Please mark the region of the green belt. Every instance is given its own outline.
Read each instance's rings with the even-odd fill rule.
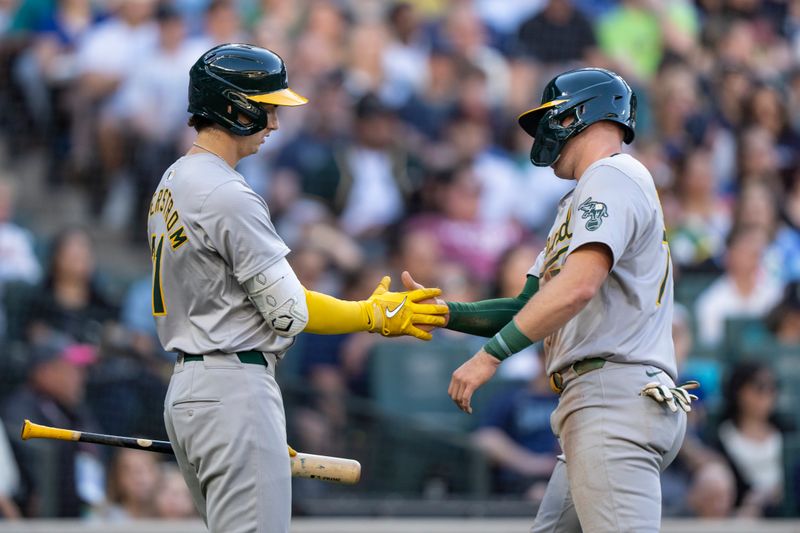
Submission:
[[[265,366],[269,366],[262,353],[258,351],[245,351],[236,353],[237,357],[242,363],[251,364],[257,364]],[[204,361],[204,355],[197,355],[183,354],[183,362],[200,361]]]
[[[578,361],[569,367],[579,376],[583,375],[591,371],[601,368],[605,365],[606,360],[602,358],[590,358]],[[556,394],[560,394],[563,390],[563,386],[564,378],[562,374],[568,369],[566,368],[550,375],[550,384],[551,388]]]
[[[577,362],[572,365],[572,368],[575,372],[579,376],[594,370],[601,368],[606,364],[606,360],[602,358],[589,358]]]

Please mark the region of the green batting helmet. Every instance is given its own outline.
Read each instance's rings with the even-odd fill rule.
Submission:
[[[267,113],[258,103],[285,106],[295,106],[305,104],[308,100],[289,88],[286,67],[282,59],[270,50],[246,44],[224,44],[211,49],[198,59],[190,70],[189,101],[188,112],[208,119],[237,135],[244,136],[254,134],[267,126]],[[242,121],[239,115],[244,115],[248,120]]]
[[[555,163],[568,140],[595,122],[607,120],[620,124],[624,130],[624,142],[630,144],[634,138],[636,103],[636,96],[624,79],[615,73],[602,68],[583,68],[562,73],[551,80],[545,87],[540,105],[521,114],[518,118],[518,123],[534,140],[530,156],[532,163],[537,166],[550,166]],[[560,125],[570,113],[576,119],[567,126]]]

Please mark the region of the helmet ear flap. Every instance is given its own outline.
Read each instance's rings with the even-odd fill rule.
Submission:
[[[226,110],[228,119],[231,123],[235,124],[239,131],[233,131],[239,135],[251,135],[265,128],[267,124],[267,113],[258,105],[248,99],[242,94],[230,89],[223,90],[223,96],[229,103]],[[242,121],[240,115],[247,117],[250,121]]]

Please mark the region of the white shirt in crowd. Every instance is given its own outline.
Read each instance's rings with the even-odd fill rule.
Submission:
[[[22,281],[34,284],[39,281],[41,274],[41,269],[33,250],[33,239],[27,231],[11,223],[0,223],[0,284],[12,281]]]
[[[719,432],[719,437],[726,451],[744,478],[755,490],[767,491],[782,487],[783,482],[782,455],[782,435],[777,431],[773,432],[768,438],[762,441],[752,440],[740,433],[731,421],[727,420],[720,425]]]
[[[402,197],[392,171],[392,162],[388,152],[363,148],[355,148],[349,152],[348,162],[353,180],[345,209],[341,216],[341,223],[344,230],[351,235],[357,235],[373,227],[384,226],[397,221],[402,215],[404,210]]]
[[[12,452],[4,426],[0,423],[0,495],[7,497],[13,496],[19,488],[19,473],[16,461]]]
[[[694,311],[698,321],[698,336],[701,343],[707,346],[715,346],[722,340],[725,332],[725,320],[731,318],[756,318],[764,316],[779,302],[782,296],[782,286],[765,272],[761,272],[755,290],[749,295],[742,295],[731,278],[727,275],[722,276],[711,284],[698,298]]]

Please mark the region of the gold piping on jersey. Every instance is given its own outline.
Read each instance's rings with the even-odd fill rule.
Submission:
[[[167,311],[162,283],[161,269],[162,267],[162,256],[164,240],[164,235],[161,234],[156,246],[156,234],[151,235],[151,245],[153,266],[152,296],[151,300],[153,316],[165,316]]]
[[[656,303],[657,307],[661,305],[663,297],[665,292],[667,281],[669,276],[671,259],[671,253],[669,245],[666,234],[666,230],[664,230],[662,241],[662,244],[665,246],[667,253],[665,271],[659,287],[659,291],[657,301]]]

